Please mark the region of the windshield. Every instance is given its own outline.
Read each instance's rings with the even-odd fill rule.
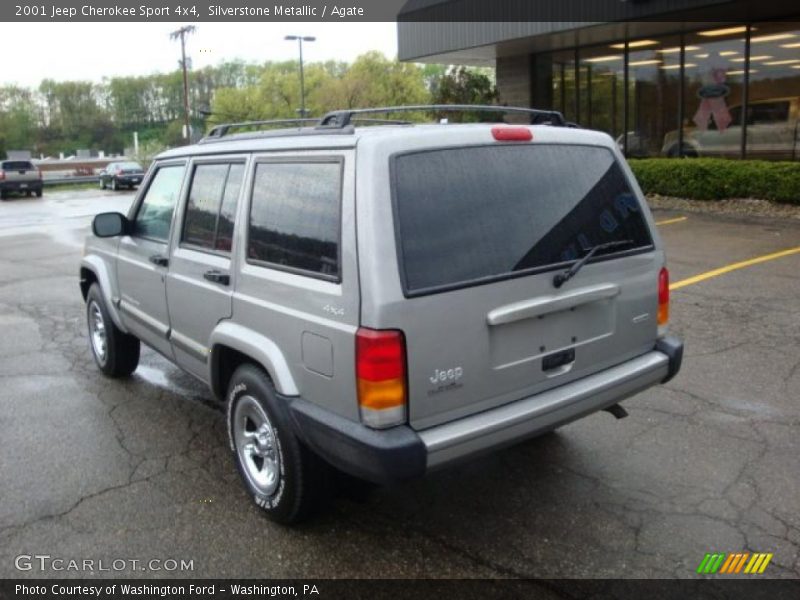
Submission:
[[[142,170],[142,168],[138,163],[132,162],[123,162],[125,163],[120,163],[118,164],[118,168],[126,170]]]
[[[412,295],[464,286],[556,267],[578,259],[595,245],[630,239],[630,245],[611,247],[597,252],[594,258],[651,247],[652,241],[638,201],[613,154],[604,147],[545,144],[520,146],[500,145],[432,150],[398,156],[394,164],[394,199],[401,260],[401,272],[407,294]]]

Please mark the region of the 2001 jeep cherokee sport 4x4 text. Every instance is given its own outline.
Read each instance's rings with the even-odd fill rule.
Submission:
[[[238,125],[217,126],[201,143],[164,152],[154,161],[127,216],[110,212],[96,216],[80,268],[92,350],[99,368],[110,377],[127,376],[136,369],[142,341],[208,384],[216,396],[226,401],[230,441],[245,487],[271,518],[284,523],[299,520],[320,495],[329,467],[378,483],[402,480],[550,430],[603,408],[624,415],[618,401],[672,377],[681,366],[682,342],[666,335],[669,295],[664,250],[641,192],[612,139],[605,134],[568,127],[559,113],[503,107],[468,107],[472,109],[520,114],[536,125],[446,124],[418,125],[382,120],[381,126],[354,127],[358,120],[381,109],[330,112],[317,125],[271,131],[230,132]]]

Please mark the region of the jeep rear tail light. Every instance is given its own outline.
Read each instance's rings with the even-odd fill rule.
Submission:
[[[665,329],[669,319],[669,302],[670,298],[669,283],[669,274],[667,268],[663,267],[659,272],[658,283],[658,302],[657,323],[659,327],[659,333],[662,333],[661,328]]]
[[[385,428],[403,423],[406,418],[407,394],[406,387],[406,363],[405,340],[402,332],[398,330],[376,330],[360,327],[356,335],[356,374],[358,399],[362,422],[369,427],[378,428]]]
[[[531,130],[526,127],[502,126],[497,126],[490,129],[495,140],[500,141],[531,141],[533,137]]]
[[[5,178],[5,172],[2,170],[0,170],[0,180],[4,180]]]

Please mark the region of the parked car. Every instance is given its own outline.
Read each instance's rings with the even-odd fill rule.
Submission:
[[[746,116],[747,157],[751,158],[781,160],[795,160],[799,158],[798,154],[800,138],[798,127],[800,120],[800,98],[790,97],[754,101],[749,103]],[[731,125],[721,132],[711,119],[708,129],[704,130],[698,128],[693,124],[683,128],[683,148],[679,147],[678,130],[672,131],[665,135],[662,152],[665,156],[674,157],[682,156],[693,157],[736,157],[740,155],[742,136],[742,105],[734,105],[730,107]]]
[[[109,212],[96,216],[80,267],[80,285],[86,308],[90,345],[98,368],[109,377],[126,377],[137,368],[141,341],[204,382],[226,406],[230,446],[247,492],[272,520],[287,523],[300,520],[323,494],[332,468],[378,484],[405,480],[551,430],[602,409],[624,417],[619,401],[673,377],[681,367],[682,341],[668,335],[669,291],[664,249],[639,186],[613,140],[606,134],[567,127],[560,113],[546,113],[552,125],[461,124],[353,126],[359,117],[379,110],[331,112],[315,127],[236,134],[234,125],[219,126],[198,144],[166,151],[157,157],[127,215]],[[544,111],[503,107],[503,111],[539,117]]]
[[[38,197],[43,196],[43,187],[41,171],[28,160],[7,160],[0,163],[0,198],[4,200],[13,192],[30,196],[34,194]]]
[[[123,187],[130,189],[134,188],[140,184],[144,175],[144,170],[141,165],[135,162],[113,162],[100,172],[99,177],[100,188],[103,189],[109,188],[115,191]]]

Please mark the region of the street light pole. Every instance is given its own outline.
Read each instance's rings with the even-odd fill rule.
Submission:
[[[284,40],[291,41],[297,40],[299,48],[300,83],[301,108],[300,109],[301,118],[306,117],[305,99],[304,78],[303,51],[303,41],[312,42],[317,39],[313,36],[305,36],[287,35]]]
[[[185,132],[184,138],[188,141],[190,138],[190,131],[188,79],[187,65],[185,47],[185,36],[196,31],[196,26],[185,26],[170,33],[170,39],[174,40],[179,38],[181,43],[181,61],[183,81],[184,124]]]

